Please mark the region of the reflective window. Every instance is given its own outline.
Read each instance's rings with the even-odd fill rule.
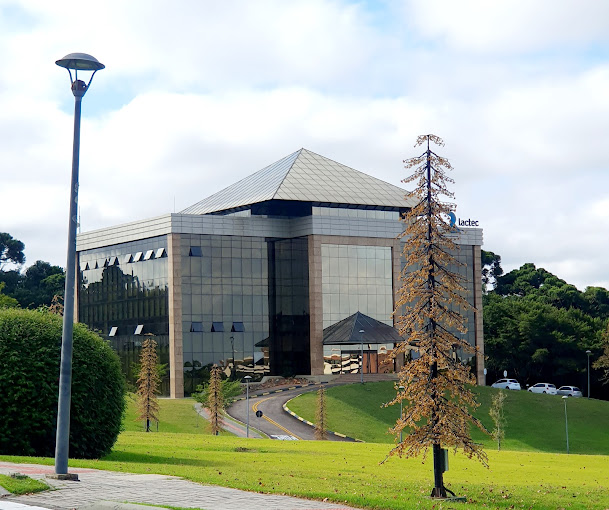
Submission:
[[[203,323],[201,322],[192,322],[191,325],[190,332],[203,332]]]
[[[322,290],[323,324],[325,328],[359,311],[389,325],[394,325],[391,316],[393,309],[391,247],[321,244],[322,264]]]

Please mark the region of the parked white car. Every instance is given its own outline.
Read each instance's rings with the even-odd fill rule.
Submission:
[[[491,385],[494,389],[495,388],[514,390],[521,390],[521,387],[518,381],[514,379],[505,378],[497,381]]]
[[[545,383],[538,383],[528,388],[528,392],[536,393],[556,395],[557,391],[555,384]]]
[[[570,386],[561,386],[557,391],[558,396],[559,395],[568,396],[581,398],[583,396],[582,392],[578,387]]]

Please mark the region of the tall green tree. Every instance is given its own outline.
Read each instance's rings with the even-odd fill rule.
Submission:
[[[392,431],[395,435],[397,444],[389,453],[408,456],[424,455],[432,448],[434,464],[434,486],[431,497],[444,498],[448,494],[443,481],[442,446],[460,448],[469,457],[476,457],[486,465],[487,456],[480,446],[471,439],[469,425],[473,424],[485,431],[480,421],[471,414],[478,406],[470,387],[476,381],[469,368],[452,355],[459,350],[473,354],[473,349],[463,337],[466,330],[463,312],[471,308],[465,297],[464,278],[454,270],[460,265],[453,254],[458,249],[452,238],[454,234],[447,219],[453,207],[443,200],[454,196],[447,186],[454,181],[446,175],[451,168],[450,162],[430,149],[430,143],[442,146],[444,141],[434,135],[418,136],[416,146],[426,146],[423,154],[405,161],[405,169],[413,169],[413,174],[402,182],[417,184],[411,195],[419,202],[404,216],[405,229],[402,236],[408,239],[404,249],[405,267],[401,273],[395,315],[400,332],[407,340],[396,348],[396,354],[405,352],[409,345],[417,345],[421,357],[408,361],[399,373],[399,382],[404,388],[390,404],[403,402],[406,408]],[[401,443],[398,438],[405,428],[407,433]]]
[[[504,370],[524,384],[532,384],[544,380],[560,384],[582,385],[585,380],[588,359],[584,353],[589,349],[594,353],[600,353],[602,346],[601,336],[609,314],[609,293],[601,287],[589,287],[583,292],[546,270],[528,262],[519,268],[499,277],[494,290],[483,296],[485,351],[490,378],[500,377]]]
[[[4,294],[3,291],[5,284],[4,282],[0,282],[0,308],[17,308],[19,305],[17,300],[11,297]]]
[[[25,256],[23,252],[25,247],[24,243],[14,238],[9,234],[4,232],[0,232],[0,271],[2,271],[6,264],[13,263],[17,265],[22,265],[25,261]]]
[[[12,295],[17,299],[23,308],[37,308],[41,306],[50,306],[55,295],[63,296],[64,290],[65,274],[63,269],[58,266],[54,266],[47,262],[38,260],[32,265],[27,268]]]
[[[501,256],[489,251],[481,250],[481,262],[482,268],[481,272],[483,291],[487,292],[495,286],[498,278],[503,274],[503,270],[501,266]]]

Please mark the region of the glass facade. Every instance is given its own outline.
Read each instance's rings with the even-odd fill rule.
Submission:
[[[163,394],[169,394],[169,371],[168,262],[166,250],[167,243],[166,236],[79,252],[78,320],[99,331],[101,335],[109,340],[111,345],[118,353],[129,384],[135,386],[137,364],[145,335],[152,335],[158,346],[159,362],[167,366],[161,389]]]
[[[334,324],[358,311],[392,327],[393,297],[392,274],[392,247],[327,244],[321,244],[322,270],[323,328]],[[387,353],[393,349],[393,343],[381,344],[368,344],[363,337],[364,345],[360,344],[324,346],[324,373],[331,374],[358,372],[360,369],[362,349],[364,373],[371,373],[393,371],[393,364],[388,362]]]
[[[325,328],[349,316],[358,311],[388,325],[394,325],[391,316],[393,309],[391,247],[321,244],[322,268],[323,328]]]
[[[184,376],[185,392],[190,393],[205,380],[213,364],[221,366],[227,376],[240,377],[251,375],[255,381],[267,374],[290,375],[310,373],[307,238],[269,239],[258,237],[202,235],[181,235],[182,267],[182,301]]]
[[[182,299],[184,383],[186,393],[192,392],[207,376],[211,367],[216,364],[222,368],[227,376],[243,376],[248,374],[257,379],[270,372],[268,350],[256,345],[268,338],[269,332],[268,248],[265,238],[192,234],[181,236],[181,277]]]

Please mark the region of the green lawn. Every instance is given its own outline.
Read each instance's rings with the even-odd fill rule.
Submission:
[[[326,393],[328,401],[328,428],[368,442],[393,443],[395,438],[387,432],[399,415],[399,405],[382,409],[381,403],[389,401],[395,394],[392,382],[357,384],[328,388]],[[506,438],[502,447],[511,450],[552,452],[561,453],[566,451],[564,402],[561,397],[526,392],[506,391],[507,397],[505,402]],[[590,399],[581,398],[567,400],[570,449],[571,453],[609,455],[609,402]],[[292,411],[306,419],[314,422],[316,393],[308,393],[289,401],[288,406]],[[476,414],[489,430],[494,427],[488,413],[492,395],[500,391],[489,387],[476,387],[474,390],[481,405]],[[484,444],[488,450],[497,448],[491,438],[474,428],[472,435],[475,440]]]
[[[431,460],[390,458],[382,464],[390,448],[389,444],[259,440],[206,434],[201,422],[197,429],[192,400],[160,400],[162,415],[167,421],[161,421],[158,433],[145,433],[135,430],[126,430],[120,435],[113,452],[101,460],[70,460],[70,467],[85,467],[137,473],[154,473],[176,475],[198,482],[261,492],[285,494],[330,501],[370,509],[475,509],[604,509],[609,508],[609,457],[597,455],[571,455],[525,451],[497,451],[489,449],[489,469],[459,454],[450,456],[450,469],[445,475],[445,484],[460,496],[467,497],[467,504],[432,501],[428,497],[433,481]],[[53,464],[53,459],[0,456],[5,461]],[[366,385],[367,406],[373,402],[371,385]],[[190,427],[196,428],[195,433],[183,432]],[[606,434],[604,427],[596,432]]]
[[[601,509],[609,508],[609,461],[608,457],[503,451],[499,452],[489,451],[490,469],[459,454],[450,458],[450,470],[446,473],[445,482],[457,494],[468,498],[467,506],[433,502],[427,498],[432,484],[432,468],[430,460],[392,458],[380,465],[388,451],[388,445],[377,444],[301,441],[287,442],[192,434],[124,432],[120,437],[113,453],[99,461],[71,460],[69,465],[138,473],[155,473],[177,475],[197,482],[264,492],[285,494],[340,502],[353,506],[383,509],[423,508],[470,508]],[[1,457],[8,461],[53,463],[52,459]]]
[[[193,399],[159,399],[160,408],[159,417],[158,432],[175,433],[210,434],[209,423],[194,411],[193,407],[195,403]],[[142,432],[145,428],[145,423],[137,420],[135,396],[130,393],[127,397],[127,406],[125,416],[123,420],[123,430],[126,432]],[[152,427],[153,434],[157,432],[157,424],[153,422]],[[222,431],[221,435],[233,435],[228,432]]]
[[[26,476],[20,476],[15,478],[10,476],[0,474],[0,486],[15,495],[27,494],[44,491],[49,489],[48,485],[41,481],[36,480]]]

